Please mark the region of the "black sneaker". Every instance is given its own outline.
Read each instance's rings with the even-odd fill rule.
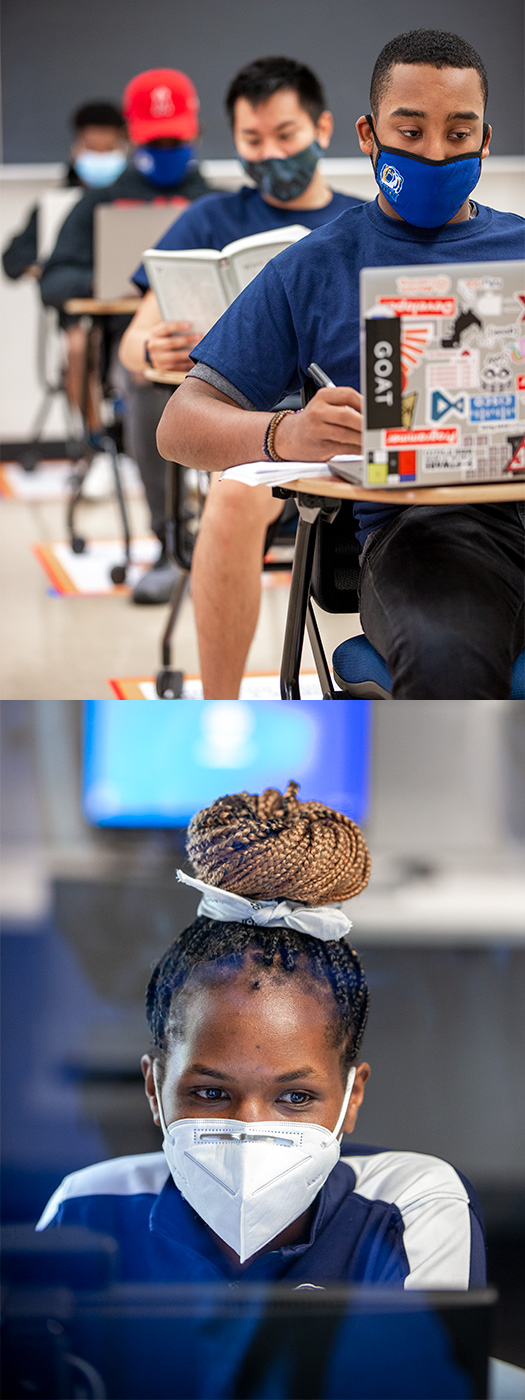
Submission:
[[[160,554],[154,565],[138,581],[131,596],[132,602],[138,604],[165,604],[169,602],[174,585],[179,576],[180,571],[177,565],[169,562],[164,545],[162,546]]]

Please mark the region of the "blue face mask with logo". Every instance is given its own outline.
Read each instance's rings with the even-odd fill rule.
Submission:
[[[74,162],[74,169],[82,183],[90,188],[103,188],[113,184],[126,167],[127,157],[123,150],[116,150],[101,152],[86,150],[80,153]]]
[[[374,151],[371,157],[377,184],[385,199],[403,220],[419,228],[436,228],[449,222],[454,217],[477,184],[481,174],[481,154],[489,126],[484,125],[481,145],[479,151],[465,153],[450,159],[434,160],[392,147],[382,146],[375,133],[372,117],[368,115],[366,119],[372,131],[377,150],[377,156],[374,163]]]
[[[194,149],[192,145],[182,144],[176,146],[164,147],[149,145],[138,147],[134,155],[134,161],[136,168],[151,184],[161,188],[173,187],[180,183],[186,173],[188,167],[194,157]]]
[[[301,151],[284,158],[271,158],[259,161],[250,161],[238,156],[244,170],[254,181],[262,195],[268,195],[285,203],[297,198],[305,191],[312,179],[319,159],[322,153],[319,145],[315,141]]]

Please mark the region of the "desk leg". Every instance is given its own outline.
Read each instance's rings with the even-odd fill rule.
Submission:
[[[300,700],[299,676],[310,587],[317,523],[321,511],[322,505],[307,505],[298,500],[299,522],[297,531],[282,657],[280,686],[282,700]]]

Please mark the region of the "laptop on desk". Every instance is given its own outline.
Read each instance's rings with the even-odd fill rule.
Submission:
[[[103,300],[113,300],[131,296],[138,290],[130,280],[142,260],[144,250],[155,246],[164,233],[188,206],[188,200],[180,198],[173,201],[153,202],[127,201],[96,205],[94,212],[94,295]]]
[[[360,274],[361,386],[364,399],[363,485],[380,488],[503,481],[525,476],[525,263],[511,261],[363,269]]]

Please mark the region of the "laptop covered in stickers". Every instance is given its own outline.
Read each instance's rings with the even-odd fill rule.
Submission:
[[[362,269],[360,280],[361,340],[361,386],[364,400],[363,484],[371,488],[493,482],[525,477],[525,262],[504,261]]]

